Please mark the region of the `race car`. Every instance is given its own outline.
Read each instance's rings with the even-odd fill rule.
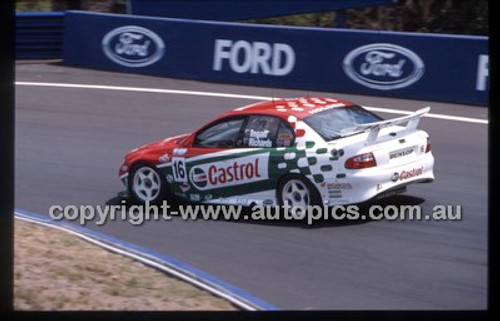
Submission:
[[[118,172],[126,195],[138,203],[159,203],[166,198],[171,197],[202,203],[249,206],[258,205],[284,205],[295,206],[324,205],[328,206],[354,204],[405,191],[408,184],[433,182],[434,159],[428,133],[416,128],[422,116],[429,111],[429,106],[406,116],[386,120],[356,104],[338,99],[304,97],[261,102],[234,109],[220,116],[194,132],[160,140],[130,151]]]

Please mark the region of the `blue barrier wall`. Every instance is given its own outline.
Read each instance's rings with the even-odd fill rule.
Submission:
[[[66,64],[85,67],[190,79],[260,86],[302,89],[385,96],[484,105],[488,104],[488,37],[383,32],[270,26],[160,18],[151,18],[123,15],[98,14],[69,11],[66,17],[64,59]]]
[[[16,59],[61,59],[63,50],[64,13],[60,12],[54,12],[52,13],[16,13]]]

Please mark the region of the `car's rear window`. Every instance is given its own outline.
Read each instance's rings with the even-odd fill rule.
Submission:
[[[363,124],[375,122],[382,120],[383,119],[359,106],[353,105],[355,106],[333,108],[307,117],[303,120],[312,128],[324,139],[328,141],[333,140],[340,137],[339,134],[341,130],[347,128]]]

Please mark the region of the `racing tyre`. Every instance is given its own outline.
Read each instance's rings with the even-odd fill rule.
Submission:
[[[159,204],[164,200],[168,198],[170,193],[165,178],[164,180],[159,170],[152,166],[144,164],[142,164],[135,167],[131,172],[129,178],[129,190],[132,200],[143,205],[148,201],[152,204]]]
[[[307,206],[317,205],[321,205],[321,196],[317,190],[308,179],[300,175],[290,175],[280,181],[277,188],[277,194],[279,205],[283,206],[286,204],[291,207],[291,216],[297,219],[301,219],[305,217],[305,213],[307,210]]]

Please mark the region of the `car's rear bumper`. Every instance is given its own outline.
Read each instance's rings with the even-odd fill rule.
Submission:
[[[317,186],[323,198],[325,204],[334,205],[354,204],[363,202],[378,197],[378,198],[388,196],[400,192],[409,185],[417,183],[425,183],[434,181],[435,177],[433,172],[434,158],[431,153],[428,153],[411,162],[406,163],[402,165],[393,166],[389,165],[377,167],[355,170],[345,170],[345,177],[339,178],[335,175],[325,178],[325,183]]]

